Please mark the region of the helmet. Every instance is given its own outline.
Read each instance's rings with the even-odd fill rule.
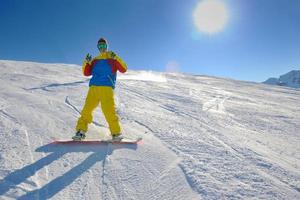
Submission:
[[[98,40],[98,44],[101,43],[103,43],[108,44],[106,39],[105,38],[101,38]]]

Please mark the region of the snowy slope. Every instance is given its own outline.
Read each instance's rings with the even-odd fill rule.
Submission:
[[[129,71],[127,75],[119,76],[116,92],[116,100],[124,134],[131,136],[144,136],[143,145],[52,145],[53,138],[67,138],[71,137],[88,89],[88,79],[82,76],[80,66],[60,64],[46,64],[26,62],[0,61],[0,142],[0,199],[159,199],[300,199],[300,91],[292,89],[210,77],[179,74],[168,74],[138,71]],[[108,138],[107,126],[99,109],[95,113],[94,121],[88,133],[89,138]]]
[[[300,88],[300,70],[293,70],[283,75],[278,78],[270,78],[263,82],[263,83],[267,84],[276,85],[285,86],[295,88]]]

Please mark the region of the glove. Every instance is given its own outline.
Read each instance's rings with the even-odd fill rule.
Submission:
[[[88,62],[91,62],[92,58],[92,56],[88,53],[86,56],[85,60]]]

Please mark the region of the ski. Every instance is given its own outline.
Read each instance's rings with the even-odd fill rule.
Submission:
[[[107,143],[118,144],[140,144],[142,142],[142,138],[141,137],[137,138],[126,138],[126,137],[119,141],[114,141],[111,139],[85,139],[80,141],[76,141],[71,139],[62,139],[54,140],[54,142],[52,143],[59,144],[99,144],[104,143],[109,144]]]

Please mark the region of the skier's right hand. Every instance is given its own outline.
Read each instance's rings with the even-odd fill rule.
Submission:
[[[92,58],[92,56],[88,53],[86,56],[85,60],[88,62],[91,62]]]

